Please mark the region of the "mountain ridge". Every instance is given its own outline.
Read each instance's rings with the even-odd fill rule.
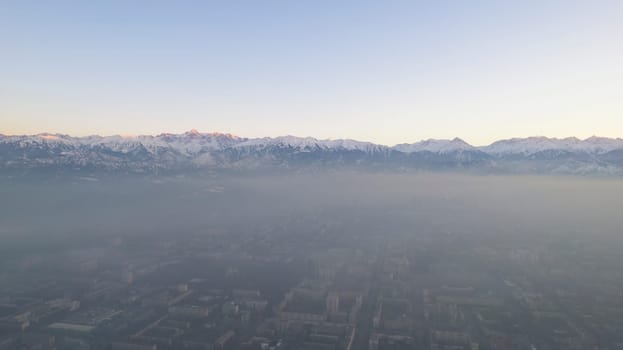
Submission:
[[[181,134],[163,133],[157,135],[109,136],[94,135],[78,137],[57,133],[42,133],[34,135],[0,135],[0,169],[27,169],[50,168],[81,170],[118,170],[142,172],[161,169],[180,170],[189,168],[228,169],[247,169],[263,167],[293,168],[351,166],[380,168],[415,169],[475,169],[487,172],[498,171],[517,173],[594,174],[623,175],[623,139],[592,136],[583,140],[575,137],[551,138],[540,136],[499,140],[485,146],[474,146],[457,137],[453,139],[431,139],[391,146],[349,139],[321,139],[288,135],[276,137],[248,138],[225,133],[202,133],[194,129]]]

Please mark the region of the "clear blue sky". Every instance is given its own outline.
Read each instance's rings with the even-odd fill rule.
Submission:
[[[323,1],[319,0],[265,1],[42,1],[17,0],[0,2],[0,134],[55,132],[74,134],[149,134],[190,130],[229,132],[250,137],[288,134],[324,138],[353,138],[388,144],[459,136],[474,144],[485,144],[499,138],[541,135],[557,137],[602,135],[623,137],[623,1],[529,1]]]

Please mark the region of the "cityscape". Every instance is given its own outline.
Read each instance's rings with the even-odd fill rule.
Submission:
[[[253,192],[254,199],[243,197],[231,199],[236,206],[250,199],[249,208],[281,198],[287,208],[278,207],[254,221],[245,209],[232,213],[231,205],[220,203],[212,209],[218,217],[230,216],[226,223],[209,215],[198,219],[204,226],[192,230],[160,231],[99,234],[91,238],[63,235],[57,241],[5,245],[0,274],[0,349],[357,349],[470,349],[616,349],[622,347],[623,276],[620,238],[594,240],[585,235],[536,233],[507,235],[484,228],[475,234],[451,208],[462,201],[427,197],[426,202],[405,207],[401,199],[391,199],[397,204],[373,206],[359,202],[359,184],[333,189],[335,198],[345,196],[344,203],[320,203],[308,208],[283,196],[286,191],[305,198],[307,204],[316,202],[313,195],[303,195],[300,183],[279,184],[290,180],[277,179],[261,187],[283,186],[269,197]],[[210,180],[199,201],[221,201],[245,187],[217,178]],[[468,180],[473,188],[480,180],[450,176],[445,187],[451,197],[458,189],[451,184]],[[88,184],[56,184],[59,194],[77,187],[110,186],[82,181]],[[172,198],[167,206],[190,205],[184,201]],[[448,213],[430,215],[444,203]],[[310,186],[319,187],[317,181],[303,178]],[[98,195],[95,202],[107,202],[106,196]],[[425,193],[415,192],[413,198],[426,198]],[[177,193],[180,180],[172,180]],[[115,187],[128,181],[116,179]],[[400,176],[388,182],[403,181]]]
[[[82,1],[0,0],[0,350],[623,350],[623,0],[382,0],[176,0],[94,0]]]

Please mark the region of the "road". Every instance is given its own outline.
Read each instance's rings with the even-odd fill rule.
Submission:
[[[381,273],[385,254],[385,248],[383,247],[380,253],[377,257],[372,267],[372,271],[370,283],[370,289],[368,295],[364,300],[356,325],[354,338],[349,345],[349,350],[359,350],[368,349],[368,342],[373,329],[373,319],[380,290],[378,282],[380,273]]]

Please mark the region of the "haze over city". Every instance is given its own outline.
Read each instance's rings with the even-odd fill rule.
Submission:
[[[435,1],[305,1],[20,0],[0,2],[0,350],[623,350],[623,0]]]

